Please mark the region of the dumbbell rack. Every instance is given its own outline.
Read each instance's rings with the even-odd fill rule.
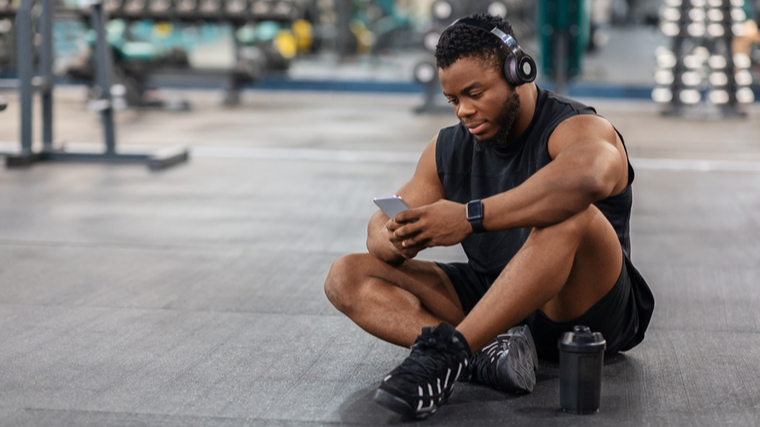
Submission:
[[[753,102],[754,98],[751,88],[752,77],[748,69],[751,60],[744,54],[734,54],[731,49],[734,36],[741,35],[746,14],[742,9],[745,0],[665,0],[661,12],[661,31],[672,38],[672,50],[661,46],[656,52],[658,67],[655,71],[656,86],[652,93],[653,100],[666,105],[663,115],[699,118],[742,117],[746,115],[740,108],[740,104]]]
[[[268,0],[104,0],[104,8],[110,19],[121,19],[129,21],[146,20],[180,22],[219,22],[230,23],[237,26],[252,22],[270,21],[281,22],[291,22],[299,17],[299,11],[295,4],[292,0],[280,0],[275,2]]]
[[[53,146],[53,88],[54,84],[53,67],[53,0],[39,0],[42,10],[37,23],[41,39],[39,54],[40,77],[34,77],[33,61],[34,53],[32,13],[35,0],[21,0],[16,16],[17,34],[17,68],[21,124],[20,137],[20,152],[10,153],[0,153],[6,155],[6,166],[10,168],[28,166],[45,161],[71,161],[125,163],[146,163],[151,170],[160,170],[188,160],[189,150],[183,147],[174,147],[161,150],[155,153],[118,153],[116,146],[112,100],[110,91],[111,67],[111,58],[105,32],[103,9],[102,0],[87,0],[91,12],[90,19],[92,27],[96,34],[95,51],[96,75],[96,91],[100,96],[90,107],[99,113],[103,129],[105,148],[104,152],[74,152]],[[35,152],[32,145],[33,110],[33,96],[35,90],[40,92],[42,104],[42,149]]]

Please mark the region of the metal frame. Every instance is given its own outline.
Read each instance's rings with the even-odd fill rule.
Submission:
[[[425,89],[424,102],[423,104],[414,108],[413,111],[418,114],[439,114],[452,113],[452,109],[450,105],[446,104],[441,104],[435,101],[441,97],[442,90],[440,82],[436,73],[435,79],[430,82],[423,84]]]
[[[135,154],[117,153],[111,93],[111,57],[105,34],[105,19],[102,0],[85,0],[91,11],[91,25],[96,34],[95,56],[96,70],[96,86],[100,95],[99,99],[91,103],[91,108],[99,112],[104,133],[105,151],[101,153],[69,152],[62,148],[57,149],[53,147],[53,88],[54,84],[53,67],[53,0],[40,0],[43,9],[38,22],[41,37],[40,52],[40,77],[34,77],[33,62],[34,51],[32,17],[33,0],[21,0],[16,19],[17,27],[17,38],[20,115],[21,119],[20,142],[20,153],[6,153],[6,166],[10,168],[28,166],[43,161],[75,161],[121,163],[146,163],[151,170],[160,170],[188,160],[189,152],[187,148],[181,147],[160,150],[155,153]],[[40,91],[42,104],[42,149],[35,153],[32,146],[33,104],[33,97],[35,89]]]

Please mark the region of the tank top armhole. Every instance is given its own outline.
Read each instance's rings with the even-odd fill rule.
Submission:
[[[440,181],[443,186],[443,164],[444,164],[443,160],[442,143],[441,144],[442,138],[441,136],[444,131],[442,128],[439,132],[436,137],[435,157],[436,165],[436,172]]]
[[[629,153],[628,153],[626,144],[622,135],[613,125],[615,131],[621,140],[626,155],[626,159],[628,168],[628,187],[633,183],[635,177],[635,173],[630,161]]]

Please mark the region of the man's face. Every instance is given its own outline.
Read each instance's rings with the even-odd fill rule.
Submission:
[[[439,76],[444,94],[452,105],[458,118],[483,145],[506,145],[506,139],[520,111],[519,97],[501,75],[501,71],[482,58],[470,58],[461,58],[446,69],[439,69]]]

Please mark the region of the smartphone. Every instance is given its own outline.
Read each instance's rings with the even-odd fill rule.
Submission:
[[[411,209],[401,197],[397,195],[391,195],[393,196],[378,197],[374,198],[374,203],[387,215],[392,219],[399,213],[407,210]]]

